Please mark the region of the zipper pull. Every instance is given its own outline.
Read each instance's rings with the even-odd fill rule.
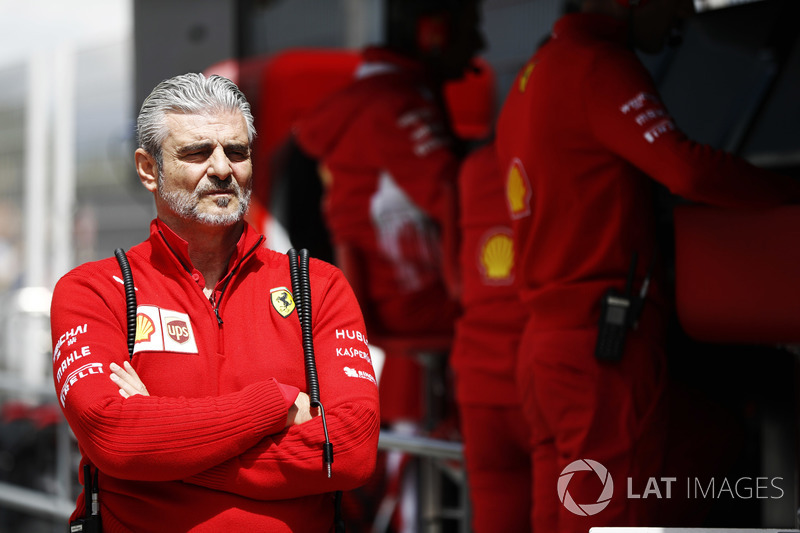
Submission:
[[[218,306],[216,302],[215,294],[213,291],[209,297],[209,300],[211,304],[213,309],[219,326],[223,326],[223,321],[220,316]]]

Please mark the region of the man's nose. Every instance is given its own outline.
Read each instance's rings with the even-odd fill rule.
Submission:
[[[222,147],[217,147],[212,153],[209,159],[209,165],[208,172],[209,176],[214,176],[222,180],[229,178],[232,174],[232,168],[231,163]]]

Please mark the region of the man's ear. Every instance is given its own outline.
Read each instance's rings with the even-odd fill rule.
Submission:
[[[135,164],[138,176],[145,188],[152,192],[157,191],[158,167],[155,158],[148,152],[142,148],[138,148],[135,153]]]

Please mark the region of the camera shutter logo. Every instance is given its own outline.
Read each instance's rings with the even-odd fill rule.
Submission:
[[[609,504],[613,493],[613,480],[605,467],[596,461],[585,459],[573,461],[561,472],[558,482],[558,496],[565,508],[574,514],[581,516],[591,516],[599,513]],[[568,485],[574,474],[579,471],[593,471],[599,478],[603,485],[602,491],[595,503],[584,503],[580,504],[574,501],[568,490]]]

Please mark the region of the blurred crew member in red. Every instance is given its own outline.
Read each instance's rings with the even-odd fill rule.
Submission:
[[[691,141],[681,132],[662,103],[654,83],[634,51],[658,52],[674,24],[693,11],[692,0],[585,0],[580,13],[566,14],[555,23],[551,37],[522,68],[509,91],[498,121],[497,146],[519,258],[520,295],[530,313],[521,344],[518,372],[525,414],[531,425],[534,463],[533,530],[553,532],[586,532],[592,525],[641,526],[654,525],[646,500],[625,498],[625,479],[645,480],[661,474],[666,423],[664,338],[666,293],[658,266],[651,178],[685,199],[721,206],[771,206],[798,200],[797,183],[751,166],[747,162]],[[568,465],[585,458],[604,466],[615,482],[613,494],[605,494],[603,470],[563,471]]]
[[[518,297],[517,270],[510,219],[506,205],[505,184],[497,163],[494,145],[490,143],[472,152],[463,162],[459,178],[460,248],[458,261],[463,314],[458,318],[450,361],[455,375],[456,393],[469,487],[473,529],[476,533],[513,532],[523,533],[531,530],[530,516],[532,477],[528,427],[525,423],[515,385],[517,352],[527,314]]]
[[[335,248],[346,248],[361,266],[365,315],[370,332],[378,333],[420,335],[429,334],[451,334],[459,307],[446,289],[442,266],[443,233],[455,231],[455,183],[465,146],[453,133],[443,94],[444,82],[462,77],[485,44],[479,29],[481,0],[395,0],[388,3],[386,45],[367,47],[352,84],[331,96],[296,125],[294,132],[296,142],[307,155],[318,161],[325,190],[322,209]],[[394,357],[389,353],[381,382],[382,419],[387,422],[419,418],[418,386],[414,377],[403,378],[412,362]]]

